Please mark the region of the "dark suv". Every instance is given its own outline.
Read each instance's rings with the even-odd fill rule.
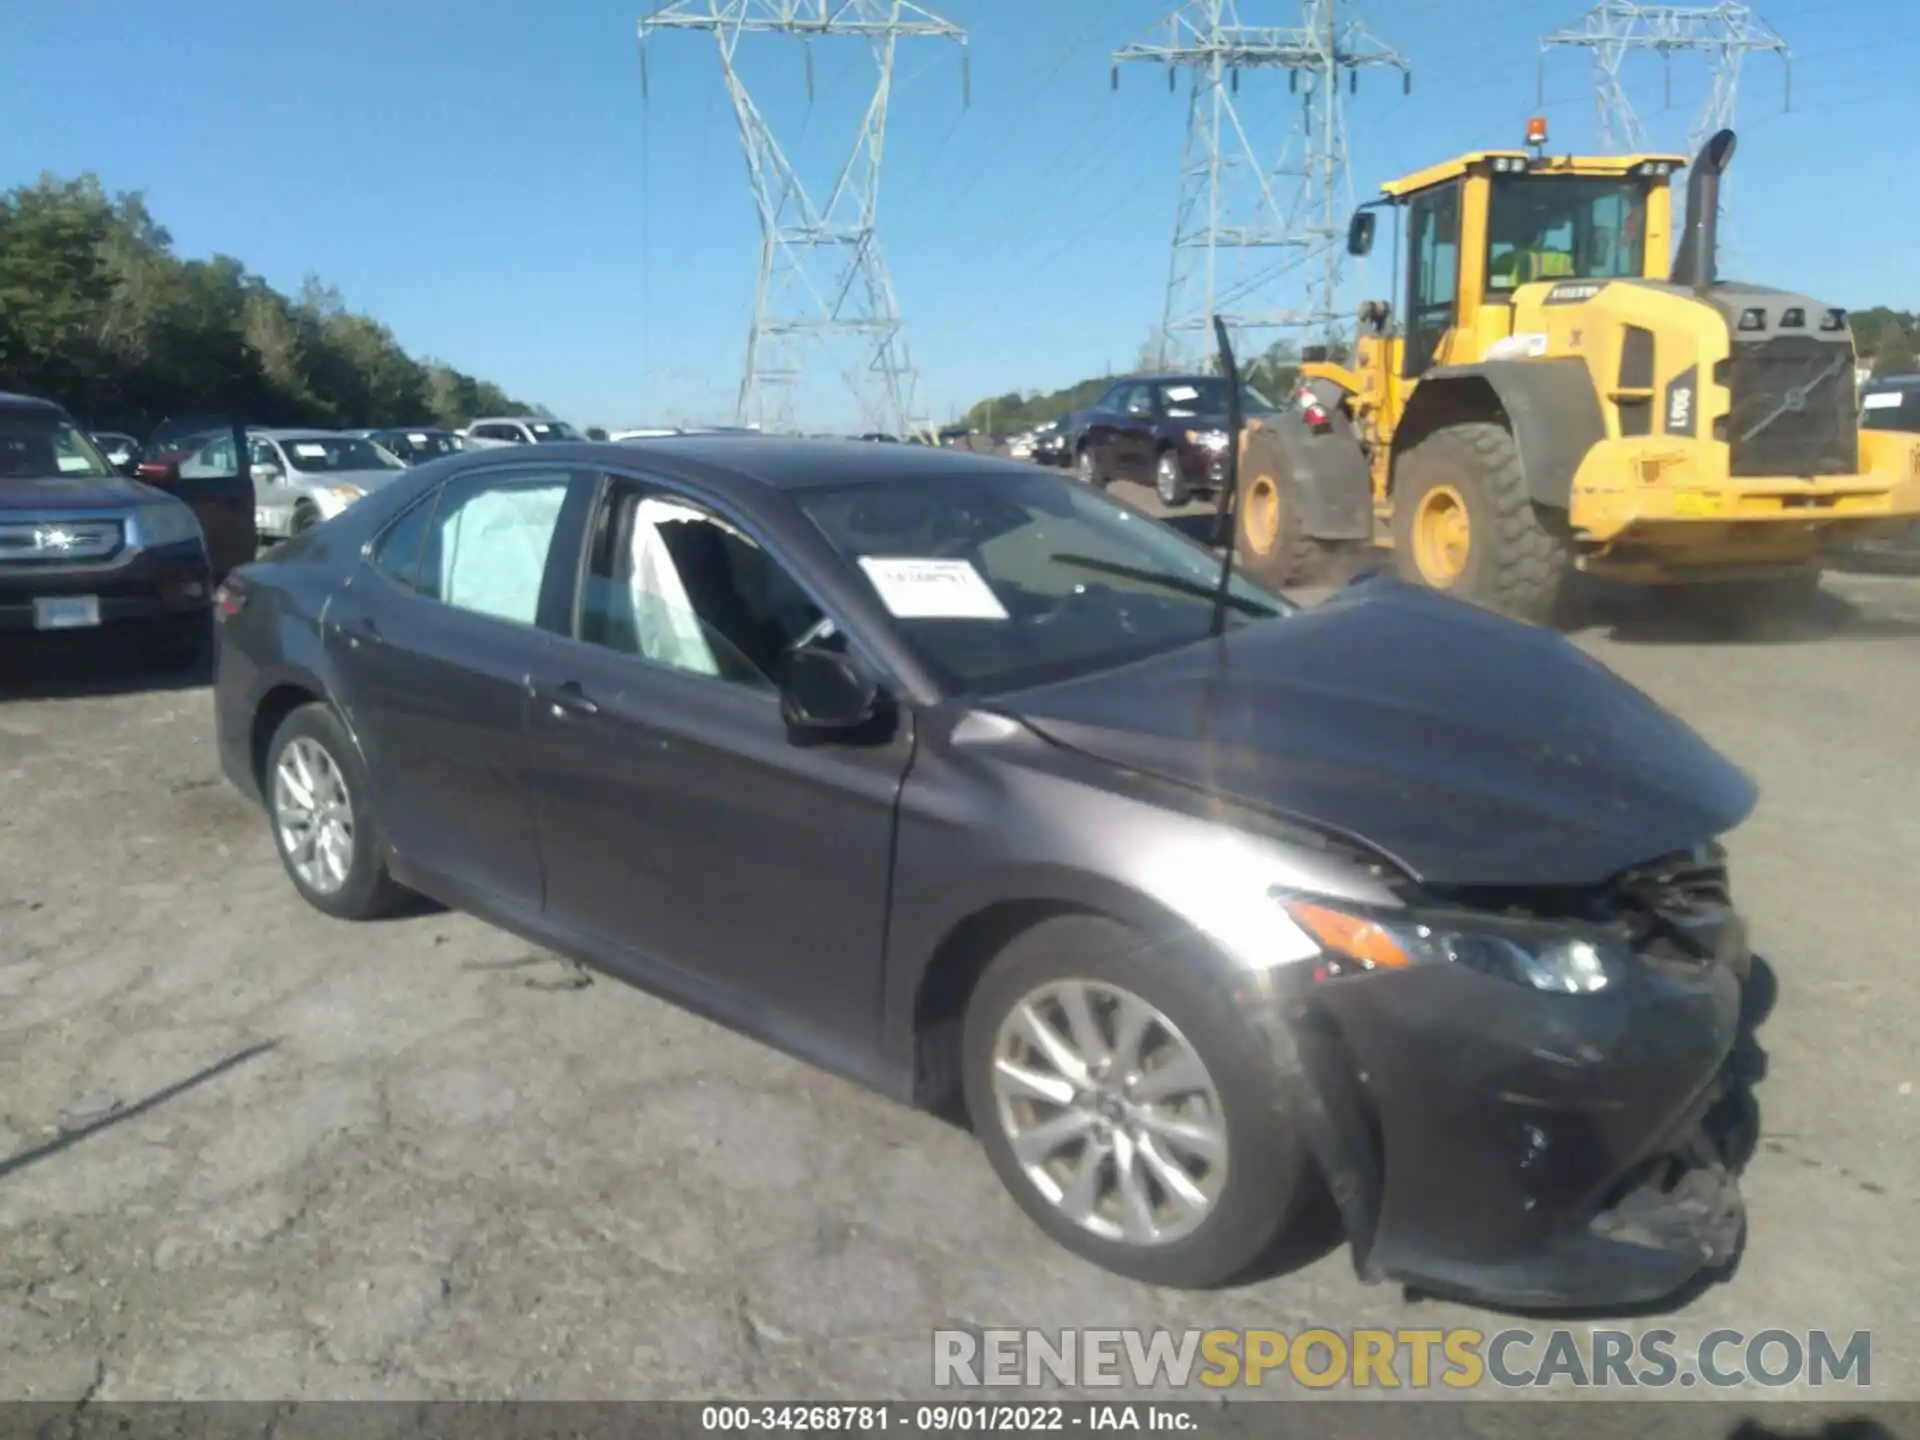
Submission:
[[[61,407],[46,400],[0,392],[0,633],[101,631],[140,636],[165,657],[186,660],[201,653],[216,577],[206,521],[221,534],[225,503],[218,477],[204,477],[181,496],[122,476]],[[203,521],[196,499],[207,501],[208,514]],[[236,470],[226,489],[243,482]]]
[[[1136,376],[1117,381],[1093,406],[1065,419],[1062,426],[1074,436],[1074,457],[1080,479],[1099,488],[1117,479],[1152,485],[1163,505],[1178,507],[1201,495],[1216,493],[1225,476],[1227,446],[1227,390],[1219,376],[1166,374]],[[1249,386],[1242,386],[1244,415],[1270,415],[1277,407]]]

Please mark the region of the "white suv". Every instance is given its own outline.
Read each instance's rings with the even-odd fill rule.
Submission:
[[[522,416],[518,417],[492,417],[473,421],[461,432],[471,448],[485,448],[512,445],[571,442],[582,442],[586,437],[566,422],[547,417]]]

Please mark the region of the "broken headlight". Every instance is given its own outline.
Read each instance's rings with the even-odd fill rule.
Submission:
[[[1382,969],[1402,969],[1425,964],[1451,964],[1555,994],[1596,994],[1620,982],[1637,962],[1624,938],[1609,928],[1463,911],[1361,912],[1302,898],[1283,900],[1287,913],[1322,949],[1317,978],[1330,979]]]

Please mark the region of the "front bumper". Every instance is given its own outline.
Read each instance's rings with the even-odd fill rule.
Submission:
[[[93,596],[99,600],[100,631],[123,632],[203,621],[212,603],[213,581],[205,549],[198,541],[152,548],[124,550],[106,560],[69,563],[26,561],[0,564],[0,634],[41,634],[54,638],[95,633],[92,626],[81,630],[37,632],[34,601],[38,598]]]
[[[1225,481],[1227,469],[1227,456],[1225,451],[1214,451],[1198,446],[1189,445],[1181,448],[1180,452],[1183,474],[1189,488],[1198,491],[1216,491]]]
[[[1623,579],[1684,579],[1693,572],[1807,566],[1856,544],[1899,536],[1920,520],[1920,441],[1890,432],[1862,431],[1859,475],[1731,477],[1712,468],[1711,457],[1685,447],[1663,447],[1643,440],[1614,440],[1595,446],[1581,466],[1570,495],[1569,522],[1584,549],[1585,567]]]
[[[1431,1291],[1511,1307],[1549,1309],[1634,1306],[1662,1299],[1731,1261],[1745,1233],[1735,1173],[1714,1133],[1723,1102],[1740,1086],[1741,967],[1705,962],[1607,996],[1556,996],[1449,966],[1366,975],[1312,987],[1291,1025],[1314,1096],[1310,1128],[1314,1148],[1344,1217],[1358,1271],[1367,1279],[1393,1278]]]

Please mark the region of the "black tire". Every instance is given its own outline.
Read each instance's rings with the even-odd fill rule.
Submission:
[[[1077,477],[1081,482],[1096,490],[1105,490],[1108,484],[1108,479],[1101,470],[1091,447],[1083,445],[1078,448],[1074,458]]]
[[[1135,933],[1101,916],[1073,915],[1048,920],[1015,938],[985,970],[968,1005],[963,1042],[963,1083],[974,1130],[1002,1182],[1033,1221],[1063,1247],[1110,1271],[1152,1284],[1199,1289],[1230,1283],[1266,1255],[1313,1187],[1302,1127],[1304,1082],[1295,1058],[1277,1056],[1237,1011],[1230,985],[1201,958],[1144,945]],[[1188,1235],[1162,1244],[1136,1245],[1097,1236],[1058,1211],[1021,1168],[1001,1123],[992,1080],[999,1028],[1006,1015],[1039,985],[1076,978],[1122,987],[1153,1006],[1176,1024],[1206,1067],[1221,1103],[1228,1141],[1226,1181],[1210,1212]]]
[[[1160,450],[1156,456],[1155,485],[1156,494],[1161,504],[1169,509],[1185,507],[1193,497],[1184,476],[1178,452],[1169,446]]]
[[[277,853],[290,880],[305,901],[321,912],[344,920],[369,920],[388,915],[406,903],[410,893],[393,880],[387,865],[387,842],[375,811],[372,788],[353,742],[331,706],[316,702],[301,706],[286,717],[269,743],[261,788]],[[328,754],[344,783],[353,817],[351,858],[344,884],[330,893],[314,888],[298,873],[274,816],[275,776],[286,748],[300,738],[312,741]]]
[[[212,641],[210,612],[171,619],[155,638],[149,653],[162,669],[175,672],[196,672],[205,668],[211,657]]]
[[[1446,427],[1419,440],[1397,463],[1394,482],[1393,525],[1396,569],[1402,578],[1524,621],[1547,623],[1555,617],[1574,565],[1564,516],[1532,501],[1514,440],[1504,425],[1490,422],[1467,422]],[[1464,564],[1451,583],[1441,583],[1424,572],[1415,551],[1414,523],[1430,493],[1449,488],[1463,503],[1470,535]]]
[[[1304,534],[1300,490],[1278,443],[1260,444],[1257,435],[1248,435],[1241,457],[1239,487],[1234,506],[1235,567],[1250,579],[1272,590],[1317,583],[1329,573],[1331,557],[1328,547]]]
[[[297,537],[312,529],[321,522],[316,510],[309,504],[304,501],[296,505],[291,518],[289,529],[289,538]]]

